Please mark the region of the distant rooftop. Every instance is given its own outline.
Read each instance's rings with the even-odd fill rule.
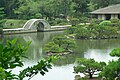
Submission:
[[[96,10],[90,13],[93,14],[120,14],[120,4],[117,4],[110,6]]]

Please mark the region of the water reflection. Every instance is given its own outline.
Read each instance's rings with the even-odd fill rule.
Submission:
[[[97,61],[102,61],[109,62],[107,61],[114,59],[118,59],[116,58],[111,58],[113,57],[109,56],[109,52],[113,49],[117,47],[120,47],[120,40],[114,39],[110,40],[76,40],[77,44],[77,48],[74,49],[75,53],[63,56],[56,62],[52,70],[43,77],[44,76],[39,75],[35,76],[32,80],[74,80],[74,75],[76,74],[73,74],[73,69],[74,63],[77,57],[78,58],[84,57],[87,58],[93,58]],[[21,69],[28,67],[26,66],[31,66],[35,64],[42,58],[47,56],[44,52],[43,48],[45,44],[51,40],[54,35],[61,35],[64,33],[60,32],[41,32],[39,33],[34,33],[22,34],[6,35],[4,37],[3,41],[10,40],[15,39],[13,38],[18,38],[18,43],[25,45],[27,41],[32,41],[32,42],[26,55],[30,59],[23,59],[24,63],[25,66],[22,68],[18,68],[14,70],[15,74],[17,71],[19,74],[19,70],[23,70]],[[27,80],[26,78],[25,80]]]
[[[119,59],[116,57],[112,57],[108,54],[113,50],[111,49],[104,50],[94,49],[90,49],[85,52],[84,53],[84,57],[87,58],[93,58],[97,61],[99,62],[102,61],[108,62],[114,59],[115,60]]]

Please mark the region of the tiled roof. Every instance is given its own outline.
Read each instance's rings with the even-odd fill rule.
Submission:
[[[104,8],[99,9],[92,12],[90,13],[93,14],[120,14],[120,4],[116,4],[116,5],[109,6]]]

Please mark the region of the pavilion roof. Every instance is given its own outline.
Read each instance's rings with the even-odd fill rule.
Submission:
[[[120,4],[114,4],[116,5],[112,5],[104,8],[101,8],[92,12],[89,13],[94,14],[120,14]]]

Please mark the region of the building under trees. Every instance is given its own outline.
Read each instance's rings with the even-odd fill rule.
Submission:
[[[91,11],[92,17],[93,17],[104,20],[115,19],[120,19],[120,4],[116,4],[116,5],[109,6],[104,8],[99,9],[92,12]]]

